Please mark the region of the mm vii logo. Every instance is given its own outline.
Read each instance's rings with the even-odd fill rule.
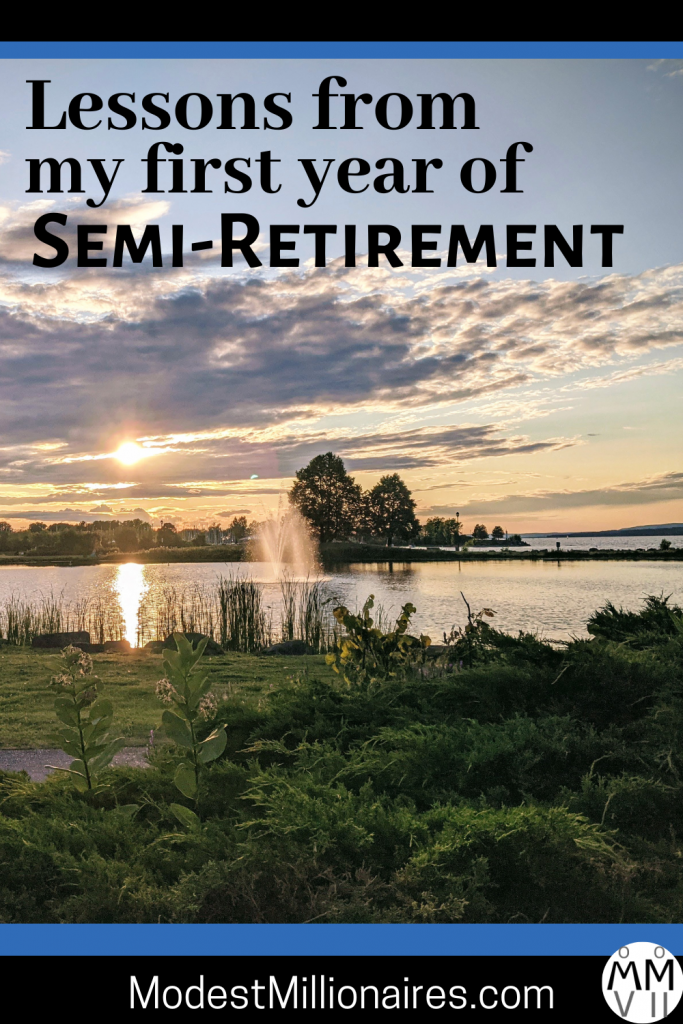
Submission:
[[[663,947],[647,942],[638,942],[622,947],[610,957],[603,971],[602,986],[604,996],[609,1006],[619,1017],[635,1024],[652,1024],[667,1017],[675,1009],[683,993],[683,972],[676,958]]]

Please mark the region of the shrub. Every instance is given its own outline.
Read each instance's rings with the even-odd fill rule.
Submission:
[[[263,922],[539,922],[678,921],[683,913],[680,847],[683,836],[683,697],[681,693],[681,640],[666,615],[677,613],[662,600],[648,603],[640,614],[606,612],[601,621],[605,630],[629,627],[629,636],[648,637],[641,648],[606,635],[556,648],[527,633],[512,638],[489,627],[482,631],[473,667],[446,665],[434,676],[419,640],[402,648],[411,609],[387,635],[370,620],[369,605],[350,631],[351,639],[367,644],[365,666],[352,656],[352,685],[324,682],[312,675],[290,679],[252,703],[221,701],[211,721],[198,714],[207,689],[197,653],[184,640],[167,658],[168,733],[176,742],[154,751],[149,770],[102,767],[92,790],[80,793],[64,775],[34,784],[23,774],[0,773],[0,921]],[[225,749],[216,758],[201,756],[217,739]],[[176,803],[178,784],[195,809]]]
[[[592,616],[587,625],[588,632],[596,637],[621,643],[625,643],[636,649],[643,649],[661,642],[667,638],[683,634],[683,611],[680,607],[668,605],[671,594],[667,597],[650,595],[645,600],[645,609],[639,613],[631,612],[618,609],[610,602]]]
[[[410,603],[404,605],[392,631],[385,633],[376,626],[369,612],[374,606],[374,595],[370,595],[360,614],[354,615],[344,606],[336,607],[333,613],[338,622],[345,628],[346,634],[336,641],[333,651],[326,656],[326,661],[348,684],[365,686],[395,676],[409,665],[418,653],[424,651],[431,643],[430,638],[421,635],[419,639],[407,634],[411,616],[416,608]]]

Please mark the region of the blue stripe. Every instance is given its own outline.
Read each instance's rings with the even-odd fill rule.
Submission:
[[[114,59],[133,58],[156,59],[265,59],[352,59],[356,58],[393,59],[513,58],[517,59],[564,58],[635,58],[644,59],[679,58],[683,56],[683,43],[667,41],[609,42],[523,42],[496,41],[466,42],[281,42],[276,41],[224,42],[64,41],[0,42],[0,58]]]
[[[206,956],[229,955],[305,955],[310,956],[371,955],[477,955],[529,955],[542,956],[591,955],[609,956],[623,945],[637,941],[650,941],[663,946],[675,955],[683,955],[683,924],[605,924],[415,925],[276,925],[181,925],[15,924],[0,926],[0,955],[71,955],[78,948],[78,955],[195,955]]]

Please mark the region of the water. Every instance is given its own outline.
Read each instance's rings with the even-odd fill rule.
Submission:
[[[507,631],[532,630],[552,640],[586,635],[585,625],[592,612],[608,600],[636,611],[647,594],[672,594],[674,603],[683,604],[683,562],[512,562],[492,560],[454,563],[370,564],[344,566],[323,576],[332,598],[356,610],[370,594],[394,616],[408,600],[418,608],[413,627],[431,636],[436,643],[453,624],[464,624],[466,610],[459,591],[463,591],[474,612],[485,606],[496,611],[492,624]],[[179,563],[167,565],[124,564],[77,567],[36,567],[8,566],[0,568],[0,605],[13,594],[35,601],[51,592],[67,601],[102,597],[119,605],[124,622],[124,635],[134,646],[137,641],[137,612],[141,601],[161,600],[164,589],[212,586],[220,575],[249,576],[264,586],[265,601],[277,626],[281,602],[280,583],[270,562],[244,563]]]
[[[558,540],[563,551],[587,551],[594,548],[600,551],[607,550],[625,550],[629,551],[657,549],[662,539],[668,540],[674,549],[683,547],[683,535],[675,535],[659,534],[651,537],[644,536],[610,537],[597,536],[575,537],[537,537],[523,536],[522,539],[526,541],[532,549],[539,550],[546,549],[555,550]]]
[[[555,552],[558,541],[562,551],[588,551],[592,549],[600,551],[645,551],[659,549],[661,539],[669,540],[672,548],[683,548],[683,536],[662,534],[655,537],[604,537],[600,536],[568,537],[562,536],[554,537],[521,535],[528,547],[511,547],[511,551],[521,553],[531,550]],[[477,551],[500,550],[498,546],[477,545]],[[457,550],[453,547],[442,547],[441,550]]]

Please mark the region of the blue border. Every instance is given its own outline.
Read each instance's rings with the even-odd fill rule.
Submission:
[[[450,42],[294,41],[193,42],[115,41],[8,41],[0,42],[0,58],[7,59],[236,59],[451,59],[455,58],[570,59],[675,59],[683,56],[683,41],[650,41],[624,42],[612,41],[538,42],[510,41]]]
[[[683,925],[325,925],[15,925],[0,925],[0,955],[71,955],[76,940],[79,950],[90,955],[186,955],[189,949],[195,955],[326,955],[448,955],[592,955],[609,956],[622,945],[635,941],[654,941],[677,955],[683,955]],[[0,42],[1,59],[538,59],[674,59],[683,56],[683,42],[328,42],[158,42],[102,41],[82,42]]]
[[[650,941],[663,946],[675,955],[683,955],[683,925],[673,924],[510,924],[506,925],[458,924],[399,925],[394,924],[358,925],[229,925],[33,924],[0,925],[0,955],[71,955],[78,948],[78,955],[170,956],[174,955],[223,956],[338,956],[342,955],[471,956],[553,956],[584,955],[611,956],[620,946],[637,941]]]

